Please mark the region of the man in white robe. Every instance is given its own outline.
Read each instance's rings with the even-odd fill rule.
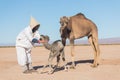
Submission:
[[[35,43],[40,43],[40,35],[38,31],[40,24],[32,17],[31,16],[30,25],[29,26],[25,28],[22,32],[21,31],[17,37],[16,41],[16,45],[17,57],[18,63],[21,67],[22,65],[23,71],[23,73],[30,73],[34,71],[35,71],[32,66],[31,51],[31,50]]]

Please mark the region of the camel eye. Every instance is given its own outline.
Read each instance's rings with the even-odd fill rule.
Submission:
[[[64,26],[64,23],[62,22],[60,22],[61,26]]]
[[[61,24],[63,22],[60,21],[59,23]]]
[[[64,23],[61,23],[62,26],[64,26]]]

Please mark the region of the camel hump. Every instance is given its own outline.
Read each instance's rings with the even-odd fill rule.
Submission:
[[[74,16],[77,16],[81,18],[86,18],[84,14],[83,13],[79,13]]]

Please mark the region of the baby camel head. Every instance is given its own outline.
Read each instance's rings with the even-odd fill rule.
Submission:
[[[49,42],[50,38],[49,40],[49,36],[45,35],[41,35],[40,41]]]

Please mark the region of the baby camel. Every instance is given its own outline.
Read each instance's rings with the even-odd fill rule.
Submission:
[[[65,66],[67,65],[65,61],[64,47],[64,45],[63,45],[61,40],[57,40],[55,41],[51,44],[48,43],[49,39],[49,37],[44,35],[41,35],[40,41],[41,40],[45,41],[44,42],[43,45],[46,49],[50,50],[50,52],[47,65],[46,64],[43,68],[43,71],[40,73],[43,73],[45,68],[48,66],[50,66],[48,67],[52,69],[49,71],[49,75],[50,74],[54,73],[55,70],[58,66],[60,61],[60,57],[62,57],[63,62],[64,60],[64,65],[65,71],[67,67]],[[57,64],[56,67],[52,68],[52,61],[56,56],[57,60]]]

